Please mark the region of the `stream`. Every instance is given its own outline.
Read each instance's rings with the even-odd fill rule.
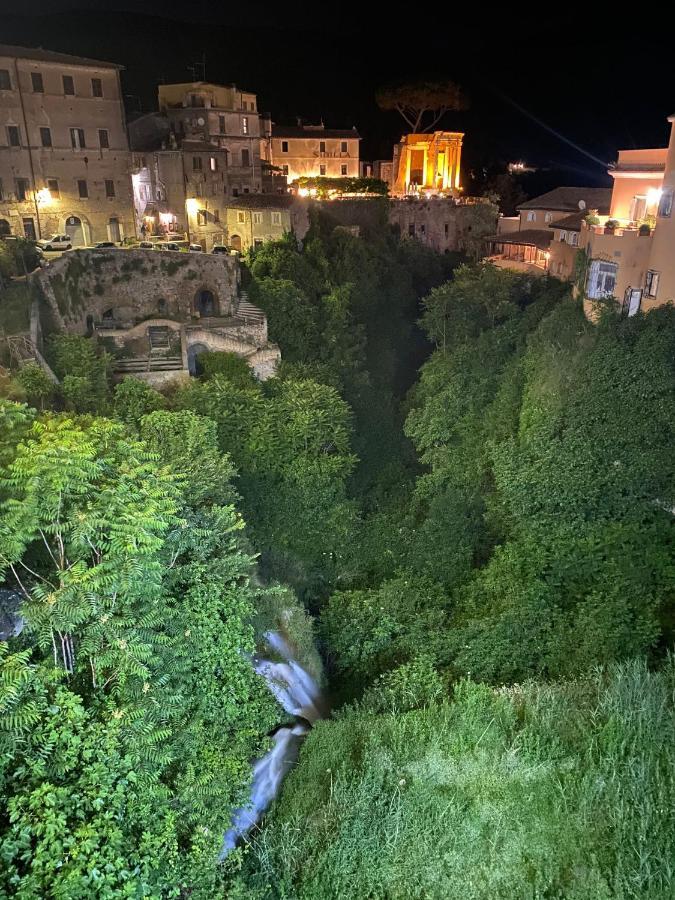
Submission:
[[[278,631],[267,631],[264,636],[268,648],[284,661],[275,661],[257,656],[252,659],[255,671],[263,677],[269,689],[286,712],[296,718],[295,724],[281,727],[272,735],[273,745],[267,754],[254,763],[250,799],[247,805],[235,811],[232,818],[232,824],[224,836],[220,859],[224,858],[236,845],[260,820],[276,796],[286,775],[296,762],[301,744],[314,722],[323,715],[320,690],[316,681],[293,657],[292,651],[287,641]]]

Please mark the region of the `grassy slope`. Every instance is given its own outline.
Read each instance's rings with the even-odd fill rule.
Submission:
[[[660,674],[648,673],[641,663],[632,663],[579,681],[550,685],[533,684],[496,691],[466,682],[457,689],[452,702],[396,716],[349,713],[334,721],[319,722],[303,749],[300,764],[289,778],[279,802],[251,850],[246,876],[233,896],[251,897],[326,898],[509,900],[532,898],[665,900],[675,895],[675,725],[673,717],[674,666],[670,664]]]

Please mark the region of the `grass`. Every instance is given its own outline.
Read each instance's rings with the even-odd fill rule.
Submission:
[[[675,668],[671,662],[660,673],[650,673],[643,663],[635,662],[578,680],[550,685],[529,684],[496,692],[483,685],[461,683],[452,701],[400,715],[374,716],[355,710],[315,726],[265,828],[254,838],[232,895],[306,899],[367,898],[371,900],[540,900],[671,900],[675,894],[675,727],[673,715]]]

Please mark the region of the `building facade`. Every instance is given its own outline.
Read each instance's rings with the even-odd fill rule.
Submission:
[[[670,116],[671,131],[669,147],[643,150],[623,150],[619,152],[617,162],[609,171],[614,180],[610,209],[607,215],[587,219],[582,225],[579,244],[585,255],[587,273],[584,288],[587,313],[592,314],[592,301],[614,296],[621,304],[625,313],[629,315],[675,301],[675,221],[673,207],[675,192],[675,116]]]
[[[461,153],[463,133],[438,131],[433,133],[406,134],[394,148],[392,169],[393,193],[399,196],[423,193],[457,196],[461,191],[460,174]]]
[[[69,233],[75,247],[101,240],[118,241],[136,235],[130,176],[130,158],[120,82],[120,66],[112,63],[86,59],[39,49],[0,46],[0,232],[40,239],[56,233]]]
[[[129,126],[133,155],[133,194],[139,231],[143,236],[180,235],[209,249],[215,244],[225,242],[224,211],[231,200],[243,195],[285,191],[285,182],[269,163],[269,120],[258,113],[256,95],[237,88],[203,82],[159,85],[159,112],[137,118]]]
[[[285,175],[290,183],[302,177],[314,178],[319,177],[359,177],[360,172],[359,157],[359,147],[360,137],[355,128],[347,130],[328,129],[321,125],[300,125],[293,127],[275,125],[272,126],[270,143],[271,153],[270,161]]]

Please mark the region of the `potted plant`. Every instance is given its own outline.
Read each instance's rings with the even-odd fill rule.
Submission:
[[[614,219],[608,219],[605,223],[604,228],[605,234],[613,234],[615,230],[619,225],[618,220]]]
[[[651,232],[651,227],[649,223],[643,222],[639,227],[638,232],[639,236],[650,236]]]

